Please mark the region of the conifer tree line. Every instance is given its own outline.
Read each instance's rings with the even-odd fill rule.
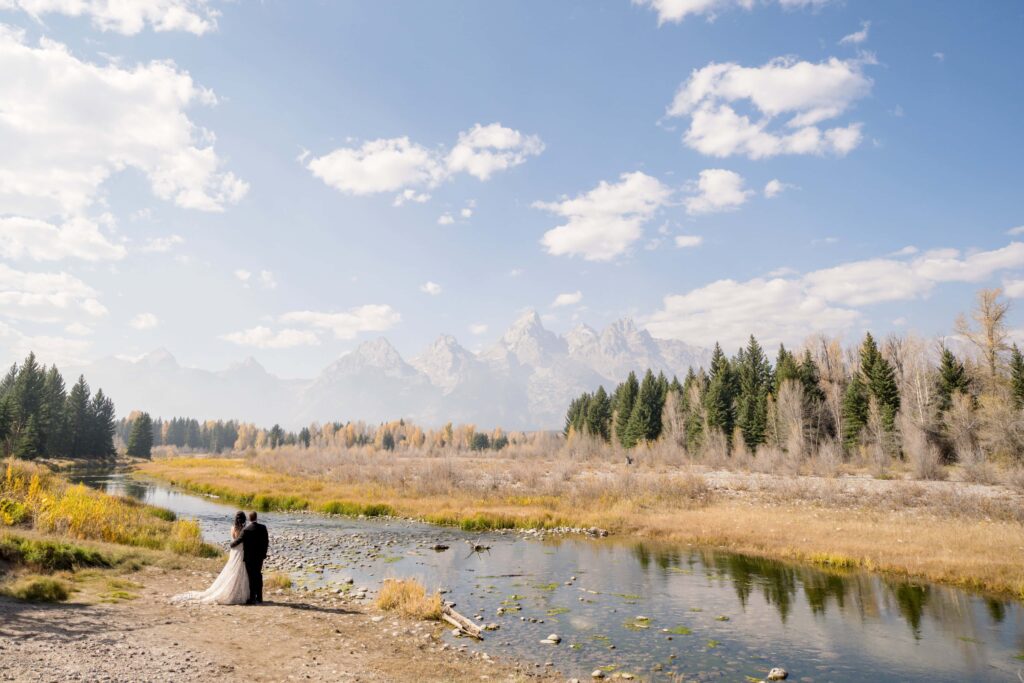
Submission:
[[[820,335],[812,338],[795,354],[781,344],[772,363],[754,335],[730,358],[716,343],[708,368],[690,369],[682,381],[648,370],[640,380],[633,372],[609,394],[604,387],[573,399],[567,411],[564,432],[570,438],[584,434],[625,448],[665,441],[695,455],[713,449],[726,453],[755,455],[765,449],[806,457],[827,444],[840,446],[848,454],[859,454],[878,464],[907,457],[946,465],[957,461],[974,467],[994,459],[1024,464],[1024,355],[1010,340],[1005,318],[1009,308],[998,289],[981,291],[970,321],[962,315],[956,323],[958,352],[942,340],[929,342],[913,337],[891,336],[880,343],[868,332],[855,348],[845,349],[838,340]]]
[[[14,363],[0,381],[0,454],[29,459],[40,457],[107,458],[114,456],[115,406],[100,388],[93,394],[82,375],[69,390],[57,367],[41,365],[31,352],[22,364]]]

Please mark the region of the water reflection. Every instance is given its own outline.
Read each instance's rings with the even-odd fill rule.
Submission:
[[[265,518],[276,535],[317,532],[331,537],[297,578],[309,585],[332,585],[352,576],[358,584],[373,585],[385,576],[418,576],[428,585],[449,588],[449,597],[502,625],[488,642],[525,657],[554,658],[563,674],[583,678],[600,665],[633,672],[649,680],[737,680],[763,676],[771,665],[784,664],[802,681],[1010,681],[1023,663],[1014,658],[1024,650],[1024,614],[1019,604],[939,586],[921,585],[858,572],[835,572],[701,549],[611,539],[596,541],[573,538],[526,541],[515,535],[480,535],[417,524],[269,513]],[[91,484],[199,519],[208,540],[226,541],[232,509],[213,500],[117,475],[88,480]],[[564,647],[537,652],[537,641],[553,631],[562,635]],[[492,546],[486,554],[466,552],[470,540]],[[504,601],[520,610],[500,618],[495,612]],[[650,628],[636,628],[638,615],[650,617]],[[446,553],[429,550],[437,541],[452,546]]]

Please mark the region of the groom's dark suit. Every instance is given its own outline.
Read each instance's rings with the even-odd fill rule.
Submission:
[[[262,573],[262,566],[268,552],[269,540],[267,527],[257,522],[250,522],[244,528],[238,538],[231,543],[232,548],[241,544],[243,549],[243,558],[249,582],[249,598],[248,603],[259,603],[263,602],[262,589],[263,582]]]

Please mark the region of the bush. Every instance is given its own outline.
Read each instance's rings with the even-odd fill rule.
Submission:
[[[45,577],[28,577],[16,583],[2,592],[9,596],[21,600],[35,602],[61,602],[67,600],[70,594],[70,590],[66,583],[56,579]]]
[[[13,526],[26,521],[29,517],[29,513],[28,509],[24,504],[8,499],[0,499],[0,525],[9,526]]]
[[[386,579],[382,585],[376,601],[376,606],[380,609],[387,611],[397,611],[403,615],[415,618],[429,620],[436,620],[440,619],[443,604],[440,592],[436,592],[432,595],[428,596],[425,588],[421,582],[415,579]]]
[[[69,544],[51,541],[29,539],[9,535],[0,537],[0,559],[11,564],[28,566],[37,571],[49,571],[72,570],[81,567],[110,567],[113,563],[100,552]]]
[[[180,520],[173,523],[170,537],[167,543],[167,548],[178,554],[205,557],[216,557],[220,555],[220,551],[216,548],[203,542],[200,528],[197,522],[193,520]]]
[[[275,589],[288,590],[292,588],[293,582],[290,576],[286,574],[278,572],[275,572],[268,574],[264,582],[264,586],[268,588]]]

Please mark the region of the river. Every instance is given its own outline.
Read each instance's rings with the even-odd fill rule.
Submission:
[[[308,514],[260,513],[272,536],[271,564],[292,573],[300,590],[345,588],[348,579],[372,590],[386,577],[418,576],[428,587],[444,588],[461,613],[500,625],[479,648],[552,665],[565,674],[587,680],[594,669],[631,673],[645,680],[708,680],[741,681],[763,678],[772,666],[786,667],[792,680],[805,682],[1016,681],[1024,663],[1024,612],[1020,603],[977,595],[943,586],[906,582],[861,572],[829,573],[810,568],[704,549],[618,539],[550,538],[535,540],[518,533],[474,533],[396,520],[364,520]],[[217,501],[118,473],[82,476],[78,481],[198,519],[208,541],[225,543],[234,509]],[[553,632],[563,639],[556,646],[539,642]],[[477,553],[470,545],[490,547]],[[435,552],[436,543],[450,548]]]

